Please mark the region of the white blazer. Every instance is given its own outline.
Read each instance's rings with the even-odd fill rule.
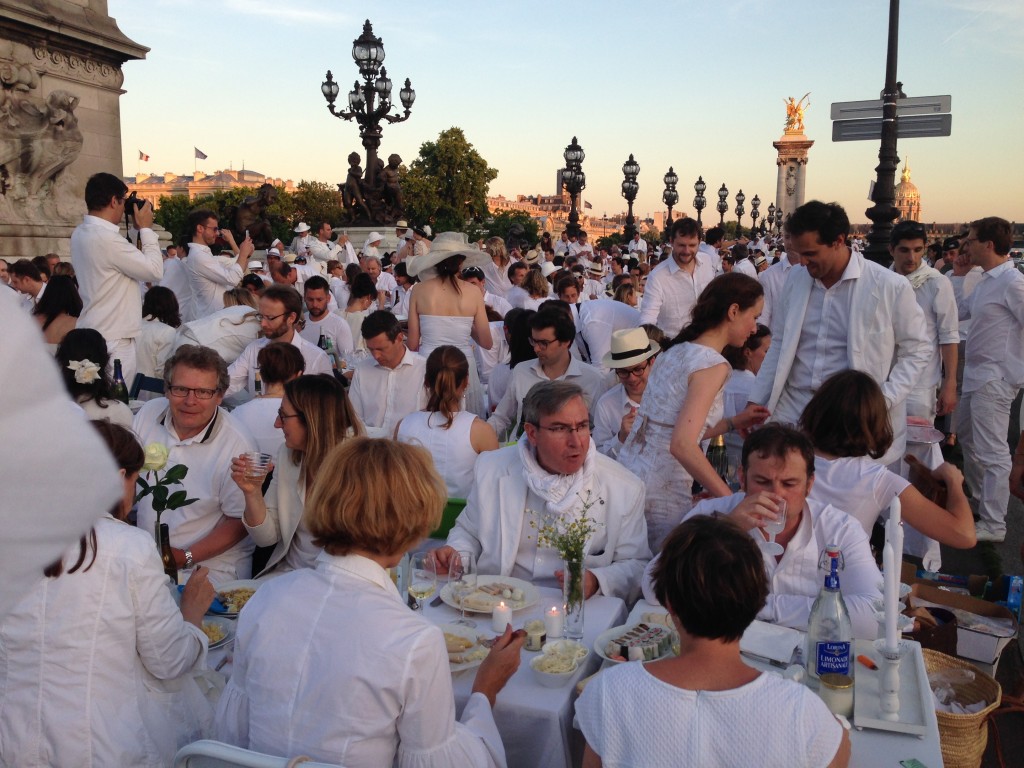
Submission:
[[[526,507],[528,491],[516,445],[495,451],[482,453],[475,463],[474,483],[465,507],[448,537],[447,544],[458,550],[472,551],[478,556],[479,573],[509,576],[515,564]],[[644,515],[644,485],[638,478],[612,459],[597,453],[589,491],[606,502],[592,506],[588,514],[603,525],[595,534],[585,565],[598,579],[601,594],[618,597],[631,603],[639,593],[640,581],[646,562],[651,558]]]
[[[894,443],[879,463],[888,464],[904,456],[906,444],[906,397],[921,379],[930,357],[930,343],[925,334],[925,319],[907,279],[865,259],[859,253],[851,252],[851,259],[861,260],[861,275],[854,282],[847,355],[848,367],[870,374],[880,385],[888,405],[894,436]],[[751,390],[750,400],[774,410],[791,373],[814,280],[804,267],[793,267],[787,277],[779,305],[772,310],[781,313],[774,322],[777,332]]]
[[[257,577],[269,572],[284,559],[301,521],[304,509],[304,490],[301,475],[301,465],[296,465],[292,462],[290,449],[282,443],[275,458],[274,473],[265,495],[266,515],[264,522],[257,526],[248,526],[243,515],[242,522],[256,546],[276,545],[266,565]]]

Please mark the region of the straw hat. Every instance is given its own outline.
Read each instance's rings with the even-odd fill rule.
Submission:
[[[264,269],[264,266],[261,261],[257,260],[250,260],[247,266],[250,272]]]
[[[647,334],[642,328],[621,329],[612,333],[610,351],[603,356],[602,365],[608,368],[626,368],[634,366],[647,360],[660,352],[660,345],[655,341],[648,339]]]
[[[444,232],[437,235],[433,241],[429,252],[415,258],[408,262],[408,272],[410,276],[418,276],[422,279],[427,279],[436,276],[435,266],[451,256],[465,256],[461,269],[474,266],[481,267],[490,261],[490,255],[468,242],[465,234],[460,232]]]
[[[531,249],[524,255],[523,259],[528,265],[532,265],[537,263],[540,257],[541,251],[538,249]]]

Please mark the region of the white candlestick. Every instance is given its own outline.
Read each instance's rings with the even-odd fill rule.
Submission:
[[[890,504],[890,512],[887,530],[890,534],[888,538],[892,542],[897,563],[902,562],[903,548],[902,550],[903,538],[903,529],[901,525],[901,503],[898,497],[895,497]],[[897,583],[899,583],[899,575],[897,575]]]
[[[492,630],[496,633],[504,633],[508,624],[511,622],[512,612],[510,608],[502,600],[492,611]]]
[[[895,651],[897,647],[897,625],[899,582],[896,572],[894,550],[891,541],[887,540],[883,549],[884,587],[885,646],[887,650]]]
[[[546,633],[549,640],[553,640],[562,637],[563,633],[563,614],[561,610],[558,606],[552,606],[545,614],[544,620]]]

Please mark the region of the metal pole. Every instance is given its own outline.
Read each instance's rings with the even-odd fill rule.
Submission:
[[[899,213],[894,203],[895,174],[900,160],[897,154],[897,95],[900,89],[897,75],[899,12],[899,0],[890,0],[886,76],[883,101],[882,133],[873,199],[874,205],[864,213],[872,222],[865,256],[876,263],[889,264],[888,246],[893,222]]]

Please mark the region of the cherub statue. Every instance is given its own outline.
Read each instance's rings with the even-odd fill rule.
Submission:
[[[364,201],[360,185],[362,177],[362,169],[360,165],[360,154],[353,152],[348,156],[349,169],[346,181],[341,188],[344,206],[348,212],[351,221],[355,221],[357,216],[356,209],[357,205],[361,207],[365,213],[368,220],[372,219],[369,209]]]
[[[386,203],[391,206],[396,215],[401,215],[403,206],[402,194],[399,182],[399,167],[402,161],[400,156],[396,154],[391,154],[388,159],[387,167],[382,171],[383,189],[383,196]]]
[[[802,132],[804,128],[804,118],[806,110],[810,105],[808,98],[811,92],[807,92],[798,102],[792,97],[783,100],[786,105],[787,115],[785,126],[785,131],[793,131]]]

